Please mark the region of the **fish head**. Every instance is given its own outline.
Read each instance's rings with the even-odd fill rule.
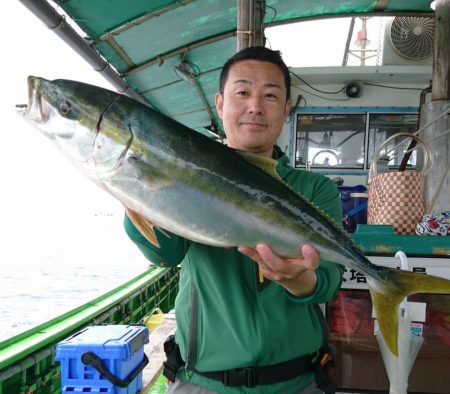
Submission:
[[[89,177],[94,178],[98,177],[98,172],[105,168],[110,169],[115,163],[114,151],[108,151],[109,156],[104,154],[105,149],[99,150],[100,145],[105,147],[104,137],[99,133],[103,115],[120,94],[109,90],[76,81],[62,80],[49,81],[41,77],[29,76],[28,81],[28,105],[19,106],[18,111],[25,119],[55,143],[66,156],[86,173]],[[114,148],[117,150],[117,143]],[[116,156],[122,154],[118,152]]]

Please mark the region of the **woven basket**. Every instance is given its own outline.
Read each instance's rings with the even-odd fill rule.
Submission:
[[[422,218],[425,213],[424,175],[431,169],[431,162],[429,150],[423,142],[416,136],[406,132],[402,132],[394,135],[385,140],[376,153],[371,163],[369,174],[368,220],[368,224],[379,224],[392,225],[394,230],[398,234],[414,234],[416,225]],[[416,171],[412,172],[400,171],[377,174],[376,165],[379,156],[383,148],[392,140],[403,135],[415,139],[424,151],[424,166],[421,172]]]

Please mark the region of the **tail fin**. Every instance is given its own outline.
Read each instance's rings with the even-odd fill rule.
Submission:
[[[437,293],[450,294],[450,280],[433,276],[388,268],[382,270],[382,282],[371,285],[370,280],[369,282],[371,297],[377,317],[381,332],[386,343],[389,348],[394,355],[398,356],[398,308],[401,301],[409,295],[417,293]]]

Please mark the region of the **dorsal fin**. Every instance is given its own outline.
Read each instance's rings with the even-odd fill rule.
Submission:
[[[242,156],[245,160],[254,165],[260,168],[275,178],[280,180],[280,178],[276,171],[277,162],[271,158],[239,150],[235,151]]]

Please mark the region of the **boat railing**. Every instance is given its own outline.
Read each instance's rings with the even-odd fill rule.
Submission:
[[[114,324],[142,324],[144,317],[151,315],[156,308],[167,311],[173,308],[178,286],[179,269],[166,269],[153,266],[146,271],[132,280],[105,294],[75,309],[0,343],[0,394],[14,393],[19,394],[37,393],[44,394],[61,393],[60,372],[60,365],[54,361],[56,344],[70,335],[89,325]]]

